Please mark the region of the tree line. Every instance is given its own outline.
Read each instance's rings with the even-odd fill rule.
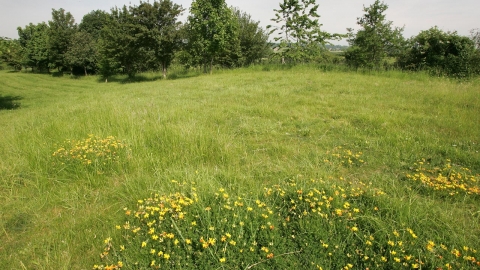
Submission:
[[[76,24],[72,14],[62,9],[52,10],[52,19],[46,23],[30,24],[24,27],[18,27],[19,38],[15,40],[1,38],[1,59],[14,69],[29,68],[39,72],[64,71],[88,73],[97,73],[107,76],[118,73],[122,73],[132,76],[139,72],[151,70],[162,70],[165,77],[168,69],[175,57],[184,66],[202,66],[211,70],[214,64],[229,67],[243,66],[259,61],[269,53],[268,35],[250,15],[237,9],[228,7],[224,1],[198,0],[193,2],[187,23],[182,23],[177,20],[185,9],[169,0],[160,0],[152,3],[140,1],[139,5],[115,7],[108,12],[95,10],[85,15],[80,23]]]
[[[19,39],[0,38],[0,60],[17,70],[27,68],[37,72],[66,71],[85,74],[96,73],[106,77],[120,73],[133,77],[137,73],[151,70],[162,71],[165,78],[171,64],[175,62],[187,67],[201,68],[206,72],[211,72],[215,66],[230,68],[246,66],[266,60],[284,64],[315,62],[342,64],[355,69],[369,69],[398,68],[406,70],[429,70],[432,74],[458,77],[467,77],[480,74],[480,33],[478,29],[472,30],[470,37],[461,36],[454,32],[445,32],[434,26],[409,39],[403,38],[403,28],[393,26],[393,22],[387,20],[385,13],[388,8],[386,4],[377,0],[371,5],[363,9],[364,15],[357,19],[358,30],[348,29],[346,34],[330,33],[322,31],[318,13],[319,6],[315,0],[283,0],[275,11],[274,23],[264,29],[246,13],[235,8],[227,6],[225,0],[193,0],[186,23],[179,22],[179,17],[186,9],[170,0],[156,0],[152,3],[140,1],[140,4],[112,8],[110,12],[95,10],[85,15],[79,24],[75,23],[73,16],[63,9],[52,10],[52,19],[46,22],[18,27]],[[346,38],[349,46],[343,55],[329,53],[327,47],[331,41]],[[274,42],[268,42],[271,36]]]

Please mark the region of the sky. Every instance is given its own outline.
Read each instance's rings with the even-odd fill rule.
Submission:
[[[404,27],[404,36],[408,38],[416,35],[421,31],[437,26],[444,31],[457,31],[460,35],[469,36],[472,29],[480,28],[480,0],[383,0],[388,6],[386,13],[386,19],[393,22],[393,26]],[[140,0],[0,0],[0,36],[18,39],[17,27],[24,27],[30,23],[48,22],[51,18],[52,9],[63,8],[74,16],[76,22],[80,23],[84,15],[93,10],[102,10],[109,11],[111,7],[127,5],[138,5]],[[360,28],[356,24],[357,18],[363,15],[363,7],[371,5],[375,0],[316,0],[320,6],[318,12],[320,16],[319,22],[323,25],[321,30],[332,33],[346,33],[346,28]],[[254,21],[259,21],[261,26],[265,27],[270,24],[275,15],[274,9],[278,9],[281,0],[226,0],[227,5],[236,7],[250,15]],[[182,5],[186,10],[180,20],[185,21],[187,17],[192,0],[173,0],[174,3]],[[346,40],[333,43],[337,44],[346,45]]]

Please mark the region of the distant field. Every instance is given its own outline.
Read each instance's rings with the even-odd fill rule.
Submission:
[[[311,65],[290,68],[262,67],[217,72],[212,75],[174,74],[175,80],[158,80],[159,74],[144,74],[138,82],[128,82],[122,77],[109,78],[108,84],[94,76],[75,78],[0,71],[0,259],[0,269],[90,269],[94,266],[130,269],[162,268],[239,269],[287,269],[303,267],[314,269],[417,268],[472,269],[480,266],[480,81],[460,82],[423,75],[394,72],[382,73],[324,72]],[[188,198],[193,200],[181,209],[170,207],[164,228],[156,210],[146,211],[145,205],[158,193],[162,205],[181,205]],[[145,213],[158,217],[156,231],[164,230],[165,242],[158,242]],[[127,219],[132,224],[139,222],[141,236],[137,236],[124,226]],[[102,252],[110,253],[103,259],[99,258]]]

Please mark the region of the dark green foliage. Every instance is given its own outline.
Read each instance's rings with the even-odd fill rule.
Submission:
[[[143,56],[139,48],[139,41],[138,34],[141,32],[140,25],[135,24],[133,15],[127,7],[124,6],[120,9],[116,7],[111,10],[110,17],[102,31],[102,47],[101,52],[102,56],[101,65],[101,73],[105,76],[112,73],[121,68],[129,77],[133,77],[139,70],[139,66],[143,61]]]
[[[436,27],[434,27],[428,30],[420,32],[417,36],[409,40],[409,48],[407,52],[399,58],[399,63],[404,69],[417,70],[428,69],[432,74],[439,75],[445,75],[460,78],[469,77],[475,73],[475,68],[478,68],[478,62],[474,60],[478,58],[478,52],[475,51],[475,45],[473,41],[467,37],[460,36],[455,32],[444,32]]]
[[[6,38],[0,37],[0,63],[1,65],[3,61],[4,62],[9,66],[17,70],[21,69],[22,59],[22,48],[18,40],[12,40],[8,38]]]
[[[87,75],[87,69],[95,69],[96,65],[97,57],[97,44],[93,38],[89,33],[83,31],[79,31],[72,36],[71,44],[65,54],[66,64],[67,62],[70,66],[72,70],[74,66],[79,66],[83,68],[85,75]]]
[[[67,59],[65,57],[66,52],[71,44],[72,36],[77,32],[77,26],[73,17],[70,13],[61,8],[58,10],[52,9],[52,20],[48,22],[49,27],[47,32],[48,36],[49,66],[53,68],[57,68],[60,70],[64,68],[69,66]]]
[[[179,5],[174,4],[168,0],[158,2],[156,1],[152,4],[145,2],[141,2],[139,6],[127,7],[125,6],[121,9],[116,8],[112,9],[108,20],[102,31],[101,72],[104,76],[114,73],[119,69],[121,69],[132,78],[138,71],[155,70],[162,68],[166,77],[166,70],[171,63],[175,52],[179,45],[179,37],[178,32],[179,24],[176,20],[183,10]]]
[[[19,41],[22,48],[22,65],[26,67],[31,67],[33,71],[49,71],[49,59],[48,34],[49,26],[43,22],[36,25],[31,23],[23,28],[19,27],[17,28],[19,37]]]
[[[212,73],[214,64],[219,64],[230,65],[240,58],[240,43],[238,37],[238,23],[233,14],[232,10],[228,8],[224,0],[196,0],[191,4],[190,14],[186,28],[186,38],[188,43],[186,47],[188,53],[184,58],[188,59],[192,65],[200,65],[204,67],[205,73],[207,70],[207,66]]]
[[[212,71],[215,66],[226,68],[245,66],[260,62],[269,56],[268,63],[288,63],[288,68],[298,63],[315,63],[323,65],[321,69],[329,69],[339,64],[344,68],[364,68],[368,73],[372,69],[387,69],[400,68],[410,70],[427,70],[434,75],[464,78],[480,74],[480,29],[472,29],[468,38],[450,32],[444,33],[435,27],[408,41],[402,36],[403,28],[393,27],[391,21],[387,21],[385,15],[388,5],[378,0],[363,9],[365,14],[356,20],[360,30],[349,29],[347,35],[329,33],[322,31],[318,13],[319,6],[315,0],[283,0],[275,11],[274,25],[267,26],[268,32],[260,27],[258,21],[254,21],[249,14],[228,6],[224,0],[195,0],[192,4],[187,22],[183,24],[177,20],[185,9],[169,0],[154,0],[152,4],[141,0],[139,4],[113,8],[110,12],[94,10],[84,16],[78,27],[72,15],[63,9],[52,9],[52,18],[48,23],[30,24],[23,28],[18,27],[19,40],[0,39],[0,69],[8,65],[16,70],[29,67],[34,71],[48,71],[55,67],[61,76],[66,69],[76,73],[99,73],[106,77],[119,73],[127,74],[130,80],[139,72],[162,70],[165,79],[169,67],[175,60],[185,67],[203,67],[204,72]],[[328,52],[329,40],[338,39],[347,36],[350,47],[341,48],[343,52],[335,55]],[[275,34],[273,44],[268,42],[269,34]]]
[[[80,31],[83,31],[90,34],[93,38],[94,40],[98,40],[100,38],[102,29],[106,24],[109,17],[109,15],[107,12],[100,10],[94,10],[96,11],[92,11],[84,16],[81,23],[80,23],[78,27]]]
[[[362,28],[355,33],[353,29],[348,29],[349,33],[349,37],[348,41],[351,47],[345,54],[345,58],[348,64],[356,68],[360,67],[373,68],[380,68],[384,62],[385,58],[395,56],[401,53],[404,41],[402,34],[404,28],[392,27],[392,21],[386,21],[386,17],[385,12],[389,6],[384,3],[377,0],[370,7],[364,7],[365,14],[360,18],[357,19],[357,23]]]
[[[268,43],[268,34],[259,26],[259,22],[253,21],[250,15],[237,9],[234,9],[233,12],[238,21],[239,29],[239,35],[241,54],[241,61],[240,61],[242,65],[249,65],[256,62],[259,62],[260,60],[268,55],[271,49]]]
[[[169,0],[164,0],[159,2],[156,1],[152,4],[145,2],[141,2],[139,6],[132,9],[137,24],[141,25],[141,30],[139,34],[141,47],[149,55],[148,60],[150,64],[147,68],[152,69],[157,69],[161,68],[165,77],[168,68],[172,62],[175,51],[177,51],[180,45],[180,41],[179,28],[181,23],[177,21],[179,15],[183,12],[183,8],[179,5],[175,4]]]

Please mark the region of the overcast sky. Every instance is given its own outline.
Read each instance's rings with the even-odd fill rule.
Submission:
[[[480,28],[480,0],[383,0],[389,7],[386,13],[388,21],[393,21],[394,26],[405,26],[404,35],[406,38],[417,35],[420,31],[436,26],[445,31],[457,31],[461,35],[468,36],[471,29]],[[76,22],[80,23],[85,14],[97,9],[109,11],[112,6],[137,5],[140,0],[0,0],[0,36],[18,38],[17,26],[23,27],[31,22],[35,24],[43,21],[48,22],[51,18],[51,9],[63,8],[74,16]],[[363,14],[363,6],[370,6],[375,0],[316,0],[320,6],[318,11],[323,30],[332,33],[346,33],[346,28],[358,28],[355,20]],[[252,16],[252,20],[259,21],[263,27],[271,23],[270,19],[274,17],[274,11],[282,0],[226,0],[228,5],[236,7]],[[180,21],[185,21],[192,0],[173,0],[173,2],[182,5],[186,10]],[[345,40],[340,44],[346,44]]]

